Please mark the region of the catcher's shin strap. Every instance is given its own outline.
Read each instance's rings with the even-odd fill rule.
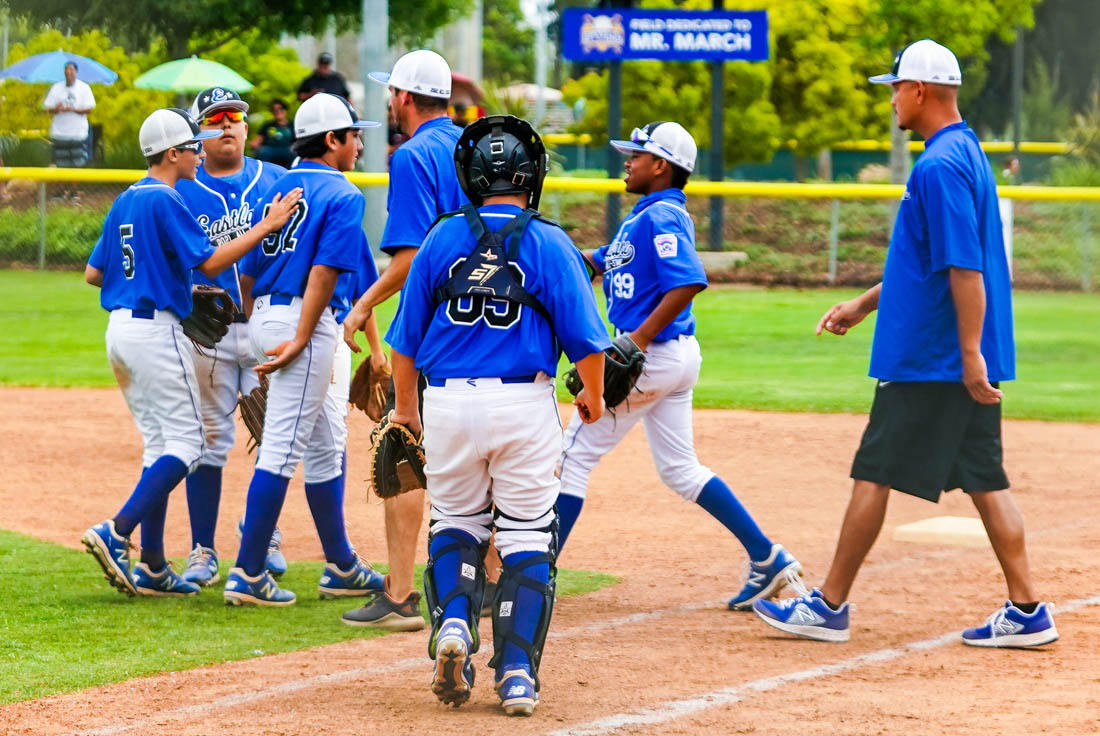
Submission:
[[[514,268],[523,234],[531,219],[540,215],[534,210],[526,209],[495,232],[488,229],[474,205],[466,204],[460,209],[478,242],[466,259],[458,263],[449,280],[433,291],[435,306],[456,299],[467,297],[479,297],[505,300],[527,306],[536,311],[552,326],[553,322],[544,306],[522,286],[518,271]]]

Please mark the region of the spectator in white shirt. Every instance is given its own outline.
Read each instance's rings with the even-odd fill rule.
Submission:
[[[89,137],[89,127],[87,115],[95,106],[95,100],[90,86],[77,78],[77,64],[69,60],[64,67],[65,81],[53,84],[42,105],[53,115],[50,130],[50,136],[53,149],[53,163],[60,167],[83,167],[88,163],[89,157],[88,141]]]

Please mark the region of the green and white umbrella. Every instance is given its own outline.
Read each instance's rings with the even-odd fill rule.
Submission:
[[[157,66],[145,72],[136,79],[134,85],[139,88],[173,91],[184,94],[193,94],[211,87],[220,86],[229,88],[239,93],[248,93],[254,86],[232,69],[222,64],[194,56],[189,58],[174,60]]]

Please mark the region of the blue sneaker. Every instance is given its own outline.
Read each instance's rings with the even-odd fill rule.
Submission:
[[[264,570],[257,577],[249,577],[242,568],[234,567],[229,570],[223,596],[226,605],[238,605],[287,606],[295,603],[296,597],[294,593],[286,590],[280,589],[268,571]]]
[[[268,553],[265,562],[266,570],[273,576],[277,578],[282,576],[288,570],[288,564],[281,550],[282,534],[280,530],[276,527],[269,542]],[[244,520],[243,516],[239,521],[237,526],[238,538],[243,537]]]
[[[215,550],[196,544],[195,548],[189,554],[186,567],[181,576],[183,580],[204,587],[215,584],[220,580],[219,567],[219,561]]]
[[[752,608],[764,622],[782,631],[805,638],[831,642],[849,642],[849,606],[847,601],[835,611],[828,606],[819,590],[808,591],[794,573],[787,576],[787,582],[799,596],[775,602],[757,599]]]
[[[998,609],[990,615],[982,626],[965,630],[962,634],[963,643],[971,646],[992,647],[1010,647],[1019,648],[1039,646],[1056,641],[1059,637],[1053,618],[1053,605],[1048,603],[1041,603],[1031,615],[1027,614],[1007,600],[1004,607]]]
[[[801,564],[779,544],[773,544],[768,558],[759,562],[750,561],[746,566],[745,584],[737,595],[728,601],[729,610],[749,610],[757,600],[773,597],[786,583],[787,572],[799,573],[802,569]]]
[[[531,716],[538,701],[538,693],[536,689],[535,682],[526,668],[519,668],[504,671],[502,675],[498,678],[496,688],[506,714],[510,716]]]
[[[435,646],[435,670],[432,683],[432,689],[441,702],[457,707],[469,700],[474,682],[474,672],[470,654],[473,641],[465,621],[458,618],[451,618],[444,621],[436,637]]]
[[[321,599],[332,599],[343,597],[364,596],[383,592],[385,588],[385,578],[360,557],[355,554],[355,561],[349,570],[345,571],[340,570],[336,564],[328,563],[323,570],[318,587]]]
[[[117,534],[113,520],[109,519],[88,529],[82,537],[82,542],[88,551],[96,560],[102,568],[109,583],[127,596],[135,596],[137,592],[130,570],[129,538]]]
[[[144,596],[194,596],[200,592],[200,585],[185,580],[173,570],[170,564],[166,564],[160,572],[154,572],[144,563],[138,562],[132,571],[132,575],[137,592]]]

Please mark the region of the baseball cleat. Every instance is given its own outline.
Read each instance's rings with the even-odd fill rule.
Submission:
[[[170,563],[166,563],[163,569],[158,572],[153,572],[144,562],[138,562],[131,573],[137,592],[144,596],[193,596],[198,594],[201,588],[198,584],[185,580],[173,570]]]
[[[196,544],[195,548],[189,554],[186,567],[181,576],[183,580],[204,587],[215,584],[220,580],[218,555],[213,549]]]
[[[336,564],[328,563],[323,570],[318,587],[321,599],[331,599],[342,597],[364,596],[383,591],[385,586],[385,577],[375,570],[363,559],[355,554],[355,560],[350,569],[346,571],[340,570]]]
[[[801,573],[802,565],[779,544],[773,544],[768,559],[759,562],[749,561],[746,566],[746,581],[740,592],[728,601],[729,610],[749,610],[757,600],[771,598],[788,583],[786,579],[788,572]]]
[[[234,567],[229,570],[223,596],[226,605],[236,605],[287,606],[295,603],[296,597],[294,593],[280,588],[267,570],[262,571],[257,577],[249,577],[242,568]]]
[[[469,700],[474,680],[473,665],[469,655],[472,647],[472,639],[465,621],[457,618],[444,620],[436,639],[435,654],[435,669],[432,685],[432,689],[441,702],[457,707]]]
[[[282,534],[277,526],[273,531],[268,547],[268,551],[265,563],[266,570],[273,576],[277,578],[282,576],[288,570],[288,564],[281,550]],[[239,519],[237,530],[239,540],[243,537],[244,518]]]
[[[381,591],[366,604],[343,614],[341,619],[345,624],[353,626],[370,626],[393,631],[417,631],[425,628],[426,623],[420,612],[420,593],[413,590],[403,602],[394,601],[387,592]]]
[[[106,578],[112,586],[129,596],[135,596],[137,592],[130,570],[129,538],[120,536],[115,529],[114,521],[109,519],[88,529],[82,537],[82,542],[88,551],[96,560],[103,570]]]
[[[531,716],[538,701],[538,695],[534,680],[526,669],[512,669],[504,672],[497,682],[497,691],[506,714],[510,716]]]
[[[1040,603],[1032,614],[1027,614],[1007,600],[1005,606],[993,612],[982,626],[964,630],[962,634],[962,642],[970,646],[1020,648],[1040,646],[1056,641],[1059,637],[1053,618],[1053,605],[1048,603]]]
[[[787,582],[799,596],[776,602],[758,599],[753,605],[753,610],[764,622],[780,630],[800,637],[827,642],[848,642],[850,637],[849,624],[849,606],[846,601],[836,611],[830,608],[819,590],[808,591],[794,572],[787,576]]]

